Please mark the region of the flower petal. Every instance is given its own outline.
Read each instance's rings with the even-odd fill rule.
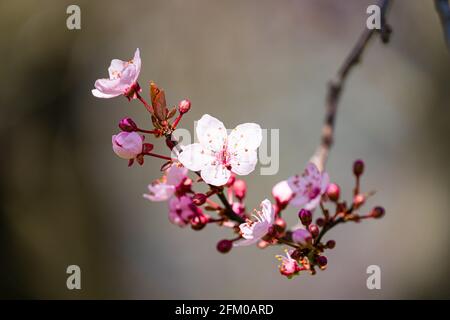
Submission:
[[[295,195],[289,203],[295,207],[301,207],[305,205],[309,200],[308,196],[307,195],[299,194],[295,194]]]
[[[315,209],[319,204],[321,200],[321,195],[319,194],[318,196],[313,199],[308,201],[304,206],[304,208],[311,211]]]
[[[99,79],[95,82],[94,86],[97,91],[92,91],[92,92],[94,96],[103,98],[108,97],[114,97],[123,94],[125,88],[123,88],[120,84],[120,79],[111,80],[109,79]]]
[[[270,224],[272,224],[274,220],[275,212],[271,203],[270,200],[266,199],[261,202],[261,209],[266,221]]]
[[[221,186],[226,184],[231,175],[231,172],[224,166],[220,164],[215,165],[207,164],[201,171],[201,176],[204,181],[209,184],[216,186]]]
[[[262,132],[261,128],[258,124],[252,123],[246,123],[238,125],[235,129],[233,129],[228,137],[228,147],[231,152],[242,150],[256,150],[260,146],[262,139]]]
[[[135,66],[136,67],[135,72],[136,70],[134,81],[132,82],[136,82],[141,70],[141,64],[140,51],[138,47],[135,52],[134,58],[133,58],[132,62]]]
[[[325,172],[322,174],[321,189],[321,194],[325,193],[325,192],[327,189],[330,181],[329,176],[327,172]]]
[[[128,63],[119,59],[113,59],[111,62],[110,66],[108,69],[109,76],[111,80],[120,78],[123,70],[127,64]]]
[[[204,147],[216,152],[221,151],[227,140],[227,134],[226,129],[222,122],[215,118],[207,114],[204,114],[197,124],[196,131],[197,137],[200,143]]]
[[[252,150],[246,149],[248,150],[243,150],[237,151],[231,156],[230,163],[231,167],[231,171],[239,175],[247,175],[254,171],[255,167],[257,163],[257,154],[256,150]]]
[[[165,201],[172,197],[175,192],[175,186],[163,183],[156,183],[154,184],[150,184],[148,187],[149,192],[148,194],[144,194],[143,197],[151,201]]]
[[[235,247],[244,246],[248,246],[256,243],[260,240],[258,238],[255,238],[251,239],[243,239],[233,242],[233,246]]]
[[[178,155],[178,159],[180,163],[181,163],[187,168],[192,171],[199,171],[205,167],[206,165],[214,160],[209,151],[204,149],[202,145],[198,143],[193,144],[182,147],[182,152]]]
[[[181,183],[186,176],[187,175],[188,169],[184,167],[180,167],[176,165],[172,165],[171,167],[167,169],[166,175],[167,179],[167,184],[171,185],[176,186]]]
[[[92,92],[92,93],[95,97],[102,98],[111,98],[116,97],[120,95],[122,94],[120,93],[109,93],[111,94],[104,93],[102,92],[97,89],[93,89]]]

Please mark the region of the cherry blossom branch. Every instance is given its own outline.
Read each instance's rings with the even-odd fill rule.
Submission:
[[[168,108],[164,91],[154,83],[150,83],[151,106],[139,95],[140,87],[137,81],[141,64],[138,48],[132,61],[120,64],[124,70],[115,70],[117,64],[112,63],[110,67],[110,79],[98,79],[92,95],[102,98],[124,95],[128,100],[138,99],[150,113],[153,129],[141,128],[128,116],[119,122],[120,133],[112,136],[113,151],[122,159],[127,159],[130,167],[135,161],[140,165],[144,165],[144,156],[150,156],[166,160],[161,169],[163,176],[148,185],[148,192],[142,195],[150,201],[168,201],[170,222],[182,227],[190,226],[194,230],[201,230],[208,224],[216,224],[220,227],[230,227],[236,238],[219,240],[217,250],[222,253],[227,253],[234,247],[256,245],[262,249],[272,245],[285,245],[290,247],[285,256],[276,255],[281,262],[279,269],[281,274],[288,277],[298,275],[300,271],[308,270],[313,276],[316,266],[323,271],[327,265],[327,257],[323,254],[325,249],[334,249],[336,242],[332,240],[321,243],[323,236],[337,224],[371,218],[378,219],[385,215],[384,207],[374,207],[368,214],[360,215],[359,210],[372,193],[360,193],[360,177],[365,169],[363,160],[354,161],[353,172],[356,178],[353,199],[348,207],[346,201],[339,200],[340,188],[336,183],[330,183],[328,174],[324,170],[326,160],[333,141],[335,118],[342,89],[350,71],[359,61],[367,45],[375,32],[379,32],[384,43],[388,41],[390,29],[384,20],[389,0],[380,1],[382,20],[381,31],[365,30],[339,70],[335,79],[330,82],[327,98],[326,113],[321,142],[316,154],[301,175],[297,174],[276,184],[272,190],[275,206],[268,198],[262,201],[259,209],[253,209],[250,219],[244,200],[248,189],[245,181],[236,177],[240,173],[244,175],[254,170],[257,160],[256,151],[262,140],[262,129],[257,123],[247,123],[239,125],[227,137],[224,123],[208,114],[203,115],[196,128],[200,142],[181,148],[178,140],[172,134],[192,104],[186,99],[179,102],[178,107]],[[287,229],[287,224],[280,214],[289,203],[300,208],[298,216],[304,228]],[[154,145],[144,141],[146,133],[158,138],[165,138],[165,145],[176,154],[174,158],[152,152]],[[209,189],[204,193],[195,191],[196,183],[206,183]],[[323,215],[313,222],[313,210],[320,205]],[[192,180],[188,174],[188,168],[200,178]],[[221,205],[209,199],[214,194],[219,198]],[[210,217],[203,210],[215,212],[219,217]],[[336,208],[332,215],[328,206],[330,202]],[[123,79],[119,76],[125,72],[132,76]],[[122,87],[129,88],[124,93]]]
[[[435,0],[435,7],[439,15],[444,34],[445,39],[448,50],[450,50],[450,8],[449,1],[447,0]]]
[[[332,147],[334,140],[335,122],[339,100],[344,86],[350,72],[361,60],[363,54],[368,44],[375,34],[379,34],[384,44],[389,41],[389,36],[391,32],[391,28],[386,22],[386,15],[390,0],[383,0],[378,2],[381,10],[381,29],[379,30],[365,28],[354,47],[353,48],[338,71],[336,77],[330,81],[326,101],[326,112],[324,124],[322,128],[321,141],[311,161],[322,171],[324,170],[330,149]]]

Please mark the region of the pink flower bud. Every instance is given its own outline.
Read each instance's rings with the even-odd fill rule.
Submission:
[[[179,109],[180,114],[183,114],[189,111],[191,106],[191,102],[187,99],[183,99],[185,100],[180,101],[178,107],[178,111]]]
[[[231,173],[230,178],[229,177],[227,184],[226,182],[226,187],[232,187],[234,183],[236,180],[236,175],[233,173]]]
[[[245,206],[241,203],[237,202],[235,202],[232,204],[232,208],[234,212],[238,215],[242,217],[244,217],[245,210]]]
[[[204,204],[205,203],[207,198],[205,194],[199,193],[198,193],[193,196],[193,202],[196,206],[200,206]]]
[[[316,224],[320,227],[321,227],[325,225],[325,221],[324,219],[320,217],[321,218],[317,218],[316,220]]]
[[[112,136],[112,144],[113,150],[120,158],[127,159],[133,159],[137,157],[142,152],[143,144],[143,138],[138,133],[134,132],[121,132],[118,134]]]
[[[288,204],[291,199],[293,195],[293,193],[287,181],[281,181],[274,186],[272,190],[272,194],[276,201],[278,205],[282,208],[283,208]]]
[[[281,217],[277,217],[275,220],[274,225],[277,232],[284,232],[285,228],[286,230],[287,225],[286,221],[282,218]]]
[[[233,245],[232,241],[226,239],[219,241],[217,244],[217,250],[221,253],[227,253],[232,249]]]
[[[327,264],[327,258],[324,256],[318,256],[316,259],[316,261],[319,266],[322,270],[326,268]]]
[[[132,132],[137,130],[137,126],[136,124],[131,118],[127,117],[128,118],[123,118],[119,123],[119,128],[123,131],[128,132]]]
[[[299,218],[304,226],[308,226],[312,221],[312,213],[310,210],[302,209],[301,209],[298,214]]]
[[[354,197],[353,201],[354,209],[358,209],[360,207],[365,203],[366,197],[362,194],[358,194]]]
[[[308,245],[312,243],[312,237],[311,233],[307,230],[303,229],[296,229],[292,234],[292,239],[293,241],[302,245]]]
[[[317,237],[319,234],[319,228],[318,226],[314,224],[310,224],[308,227],[309,232],[310,232],[313,237]]]
[[[235,181],[233,185],[233,190],[236,197],[240,200],[242,200],[244,197],[245,199],[246,191],[247,187],[245,181],[239,179]]]
[[[326,244],[326,247],[329,249],[333,249],[335,247],[336,243],[334,240],[328,240]]]
[[[363,160],[359,159],[355,161],[353,165],[353,173],[358,177],[363,174],[364,170],[364,164]]]
[[[337,184],[331,183],[328,187],[326,192],[329,199],[335,202],[339,200],[340,194],[340,188]]]
[[[190,222],[191,224],[191,228],[198,231],[204,228],[208,222],[209,221],[209,217],[201,213],[194,216],[193,216]]]
[[[370,216],[377,219],[383,217],[385,213],[385,209],[383,207],[379,206],[373,208],[370,214]]]

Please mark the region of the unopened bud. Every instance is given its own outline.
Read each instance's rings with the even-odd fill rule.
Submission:
[[[332,183],[328,186],[326,193],[329,199],[335,202],[339,200],[340,194],[340,189],[339,185]]]
[[[236,175],[233,173],[232,173],[226,184],[226,188],[227,186],[228,188],[233,186],[233,185],[236,180]]]
[[[246,195],[246,191],[247,187],[245,181],[239,179],[235,181],[233,185],[233,190],[236,197],[240,200],[244,199]]]
[[[353,165],[353,173],[358,177],[363,174],[364,170],[364,164],[363,160],[359,159],[355,161]]]
[[[316,220],[316,224],[320,227],[321,227],[325,225],[325,221],[324,219],[320,217],[321,218],[317,218]]]
[[[193,203],[197,206],[201,206],[202,205],[206,202],[207,196],[205,194],[201,193],[198,193],[194,195],[192,199]]]
[[[243,204],[239,202],[235,202],[232,204],[232,208],[234,212],[238,215],[242,217],[245,217],[245,208],[244,204]]]
[[[287,181],[281,181],[274,186],[272,190],[272,194],[275,199],[277,203],[281,208],[282,209],[284,209],[291,199],[293,195],[293,193],[290,187],[289,186]]]
[[[385,214],[385,209],[383,207],[379,206],[372,208],[372,210],[370,216],[377,219],[383,217]]]
[[[191,220],[191,228],[194,230],[198,230],[196,231],[203,229],[206,225],[209,219],[208,216],[207,216],[203,214],[201,214],[194,216]]]
[[[284,232],[287,226],[286,222],[283,218],[279,217],[278,216],[275,220],[274,224],[277,231],[280,232]]]
[[[310,224],[308,227],[309,232],[310,232],[313,237],[317,237],[319,235],[319,231],[320,231],[318,226],[315,224]]]
[[[119,128],[123,131],[128,132],[132,132],[137,130],[137,126],[136,124],[131,118],[127,117],[128,118],[123,118],[119,123]]]
[[[334,240],[328,240],[326,244],[326,247],[329,249],[333,249],[335,247],[336,243]]]
[[[358,194],[354,197],[353,202],[354,209],[357,209],[362,206],[365,202],[366,198],[364,194]]]
[[[319,266],[322,270],[326,268],[327,264],[327,262],[328,262],[326,257],[324,256],[318,256],[316,259],[316,261]]]
[[[185,100],[180,101],[178,107],[178,111],[179,109],[180,114],[183,114],[189,111],[191,106],[191,102],[187,99],[183,99]]]
[[[232,248],[232,241],[225,239],[218,242],[216,247],[219,252],[221,253],[225,253],[229,252]]]
[[[308,226],[312,221],[312,213],[310,210],[302,209],[301,209],[298,214],[299,218],[304,226]]]

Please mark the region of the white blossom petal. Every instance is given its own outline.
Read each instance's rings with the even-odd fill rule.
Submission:
[[[231,173],[226,167],[221,164],[214,165],[210,164],[206,164],[201,171],[201,176],[204,181],[209,184],[216,186],[221,186],[226,184],[231,175]]]
[[[255,169],[257,162],[257,154],[256,150],[251,150],[247,149],[247,150],[238,151],[231,155],[230,163],[231,167],[231,171],[239,175],[247,175],[251,173]]]
[[[273,207],[270,201],[271,200],[266,199],[262,201],[261,205],[261,209],[266,221],[270,224],[272,224],[274,220],[275,213],[273,209]]]
[[[226,143],[227,139],[227,133],[225,127],[221,121],[205,113],[197,123],[196,131],[197,137],[201,145],[206,148],[212,151],[219,152],[223,147]]]
[[[256,150],[260,146],[262,139],[262,132],[261,128],[258,124],[252,123],[246,123],[238,125],[235,129],[233,129],[228,137],[228,148],[230,152],[246,150]]]
[[[214,159],[208,150],[205,150],[202,145],[198,143],[193,144],[182,147],[182,152],[178,155],[178,159],[180,163],[181,163],[187,168],[192,171],[199,171],[204,168],[207,164],[212,162]]]

